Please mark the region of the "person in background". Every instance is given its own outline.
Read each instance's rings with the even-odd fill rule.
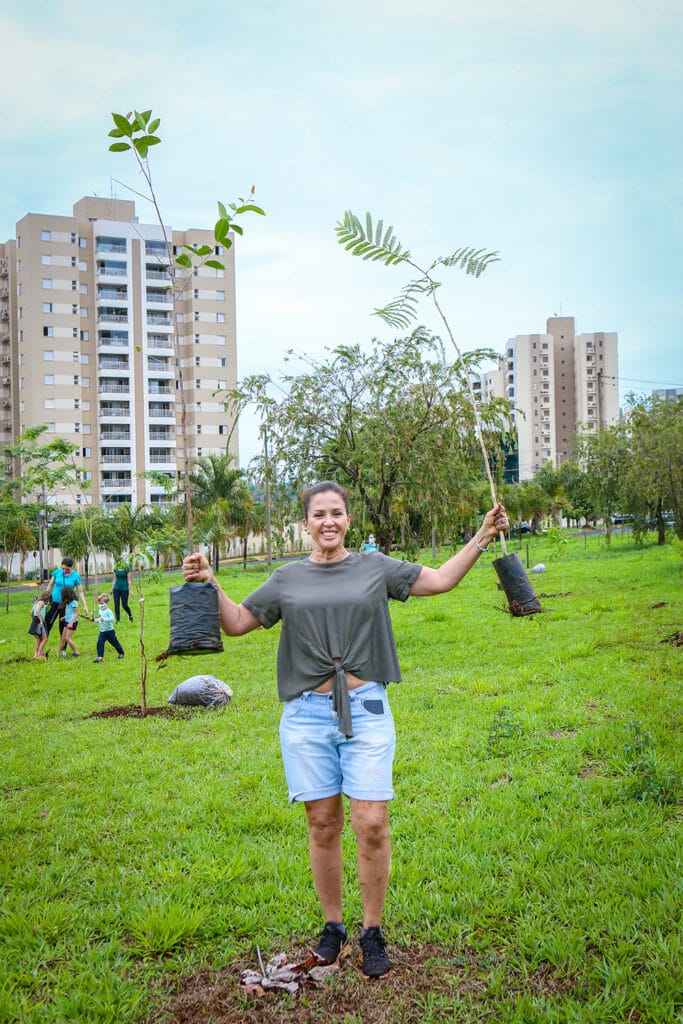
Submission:
[[[374,534],[370,533],[367,540],[361,547],[361,551],[366,552],[379,552],[380,548],[375,539]]]
[[[116,563],[114,567],[114,573],[115,577],[112,592],[114,600],[114,612],[116,624],[120,623],[120,608],[122,607],[127,614],[131,623],[134,621],[133,616],[129,607],[129,594],[132,587],[132,579],[130,566],[123,560]]]
[[[64,586],[61,591],[60,614],[60,642],[58,652],[58,657],[66,657],[66,646],[70,647],[72,651],[72,657],[79,657],[80,653],[77,648],[73,639],[76,630],[78,626],[78,602],[74,589],[70,586]]]
[[[102,594],[97,598],[98,612],[95,620],[99,625],[99,632],[97,642],[97,656],[94,663],[103,663],[106,642],[110,643],[118,653],[118,659],[124,658],[124,651],[116,635],[115,629],[114,614],[109,607],[109,594]]]
[[[197,552],[186,557],[182,569],[187,582],[209,582],[217,589],[222,630],[232,637],[281,622],[277,666],[279,699],[283,702],[280,737],[290,800],[304,803],[308,830],[310,864],[325,923],[314,953],[320,962],[333,964],[349,941],[342,914],[344,795],[349,799],[351,825],[357,839],[357,867],[363,906],[363,925],[360,937],[363,973],[370,978],[382,977],[391,967],[381,926],[391,860],[388,802],[394,797],[392,771],[395,743],[394,725],[386,692],[387,683],[402,680],[389,611],[389,601],[445,594],[458,585],[498,533],[510,528],[504,507],[499,503],[488,512],[473,539],[438,569],[377,554],[371,559],[345,548],[345,539],[351,523],[347,493],[336,482],[323,481],[309,488],[304,495],[304,527],[314,543],[309,557],[283,565],[238,605],[221,590],[205,557]]]
[[[86,599],[83,591],[81,575],[73,569],[73,560],[69,555],[62,559],[61,567],[53,570],[48,588],[50,595],[51,602],[45,617],[45,625],[48,636],[55,621],[60,615],[60,609],[63,587],[68,586],[72,588],[82,603],[85,615],[89,615]]]
[[[34,660],[45,660],[44,650],[48,640],[48,634],[45,625],[45,618],[47,609],[50,603],[50,593],[47,589],[37,598],[32,607],[32,629],[35,640],[35,649]]]

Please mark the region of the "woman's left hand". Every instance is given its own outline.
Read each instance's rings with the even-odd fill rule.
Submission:
[[[510,527],[507,515],[503,503],[499,503],[487,513],[482,524],[477,532],[477,536],[479,543],[482,547],[486,546],[498,536],[499,532],[507,533]]]

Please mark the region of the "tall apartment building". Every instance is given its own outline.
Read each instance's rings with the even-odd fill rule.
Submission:
[[[514,405],[519,451],[519,480],[529,480],[547,460],[558,466],[572,455],[573,440],[579,426],[595,431],[604,425],[616,422],[619,416],[617,334],[601,332],[576,335],[574,317],[552,317],[547,320],[546,334],[517,335],[507,342],[505,357],[496,369],[482,376],[479,389],[483,399],[492,396],[507,397]]]
[[[229,451],[237,457],[237,433],[215,393],[236,384],[235,296],[233,251],[216,248],[212,230],[171,231],[174,251],[184,244],[213,246],[226,270],[203,268],[194,272],[183,292],[175,324],[169,284],[167,255],[161,226],[140,224],[132,201],[86,197],[74,204],[72,217],[29,214],[16,224],[16,238],[0,246],[0,404],[0,444],[12,443],[23,429],[48,423],[48,438],[56,434],[79,445],[83,476],[91,485],[74,495],[64,493],[53,497],[68,503],[153,505],[167,500],[164,487],[139,474],[154,470],[175,479],[184,457],[180,430],[177,362],[181,365],[190,457]],[[174,350],[174,330],[178,330],[179,360]]]

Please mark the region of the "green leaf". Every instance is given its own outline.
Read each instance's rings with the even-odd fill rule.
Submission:
[[[109,137],[116,138],[122,138],[125,134],[119,129],[116,128],[111,130],[108,134]]]
[[[127,143],[116,143],[109,146],[109,151],[114,152],[122,152],[131,149],[131,146]]]
[[[147,159],[148,148],[147,143],[145,137],[133,140],[133,144],[137,152],[142,159]]]
[[[134,111],[133,125],[139,130],[146,132],[146,123],[144,119],[143,115],[136,111]]]
[[[147,129],[149,134],[155,134],[160,124],[160,118],[156,118],[148,125]]]
[[[131,137],[133,132],[133,128],[127,118],[123,115],[112,112],[112,117],[118,129],[127,137]]]
[[[152,135],[148,135],[144,138],[148,146],[160,144],[161,140],[159,137]]]
[[[175,262],[180,266],[187,268],[192,268],[192,262],[189,256],[184,253],[180,253],[175,258]]]
[[[225,270],[224,264],[218,260],[211,259],[213,260],[206,260],[204,265],[211,268],[221,270]]]
[[[213,247],[205,244],[198,247],[195,251],[197,256],[202,257],[209,255],[213,252]]]
[[[222,202],[218,201],[217,203],[219,215],[220,218],[229,220],[230,219],[228,214],[226,208]]]
[[[219,243],[224,241],[227,237],[230,227],[230,220],[226,218],[221,218],[216,223],[214,229],[214,237]]]
[[[234,221],[231,225],[231,230],[241,236],[243,235],[243,228]]]
[[[152,112],[153,111],[149,110],[144,112],[140,115],[145,125],[147,125],[150,119]]]
[[[235,211],[236,214],[241,214],[247,212],[254,212],[260,215],[266,215],[263,209],[255,205],[251,204],[246,204],[238,207]]]

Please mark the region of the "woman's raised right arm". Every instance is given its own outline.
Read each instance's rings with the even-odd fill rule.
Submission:
[[[215,578],[208,561],[204,556],[198,553],[187,555],[183,562],[182,569],[186,582],[209,582],[216,588],[218,595],[220,622],[222,630],[226,635],[233,636],[243,635],[258,628],[261,624],[257,617],[241,604],[237,604],[228,597],[222,589]]]

